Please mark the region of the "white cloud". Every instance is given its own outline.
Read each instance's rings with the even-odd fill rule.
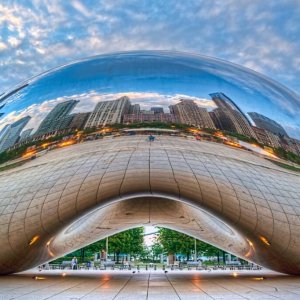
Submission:
[[[19,46],[21,44],[21,40],[18,39],[14,37],[9,37],[8,39],[8,43],[13,47],[15,48]]]
[[[76,0],[73,0],[72,3],[73,7],[83,15],[86,17],[90,17],[92,15],[91,11],[86,8],[83,3],[80,2]]]
[[[0,52],[7,49],[7,45],[4,43],[0,41]]]

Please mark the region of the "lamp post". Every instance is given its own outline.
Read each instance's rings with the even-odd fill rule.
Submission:
[[[106,255],[105,259],[107,262],[108,256],[108,237],[106,237]]]
[[[197,259],[197,241],[195,237],[194,239],[194,260],[196,263]]]

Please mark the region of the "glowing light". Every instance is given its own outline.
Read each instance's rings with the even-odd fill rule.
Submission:
[[[259,237],[261,241],[265,244],[269,246],[271,245],[269,241],[263,236],[261,236]]]
[[[238,148],[241,148],[240,144],[230,141],[224,140],[223,144],[224,142],[224,144]]]
[[[256,277],[254,278],[252,279],[254,280],[258,280],[256,281],[264,280],[264,277]]]
[[[30,246],[34,244],[39,238],[38,234],[37,236],[34,236],[31,240],[29,244]]]
[[[253,247],[253,243],[252,242],[248,240],[249,245],[252,247]]]
[[[248,238],[247,241],[250,247],[249,250],[245,255],[246,258],[247,256],[247,258],[251,256],[255,249],[254,250],[254,246],[252,242],[252,240],[251,242]]]
[[[68,140],[70,141],[65,141],[61,143],[57,146],[62,147],[63,147],[71,145],[75,143],[75,141],[73,140]]]
[[[43,277],[35,276],[35,280],[45,280],[47,278]]]
[[[68,274],[64,272],[60,275],[62,275],[62,277],[64,277]]]
[[[36,150],[32,150],[34,151],[29,151],[22,155],[22,158],[27,158],[32,156],[36,154]]]
[[[45,148],[48,147],[49,143],[45,143],[41,145],[44,149]]]
[[[232,276],[236,278],[238,275],[238,273],[234,272],[233,271]]]

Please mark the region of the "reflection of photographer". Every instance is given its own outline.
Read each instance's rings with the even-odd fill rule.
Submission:
[[[151,133],[148,137],[148,141],[150,142],[154,142],[155,138]]]

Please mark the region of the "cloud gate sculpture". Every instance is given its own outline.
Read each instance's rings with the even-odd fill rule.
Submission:
[[[0,220],[1,224],[0,273],[7,274],[27,269],[49,261],[114,233],[141,225],[155,225],[175,229],[207,242],[245,259],[280,272],[300,275],[300,97],[287,88],[262,75],[245,68],[212,58],[183,53],[159,51],[137,51],[97,56],[74,62],[51,70],[33,78],[0,95]]]

